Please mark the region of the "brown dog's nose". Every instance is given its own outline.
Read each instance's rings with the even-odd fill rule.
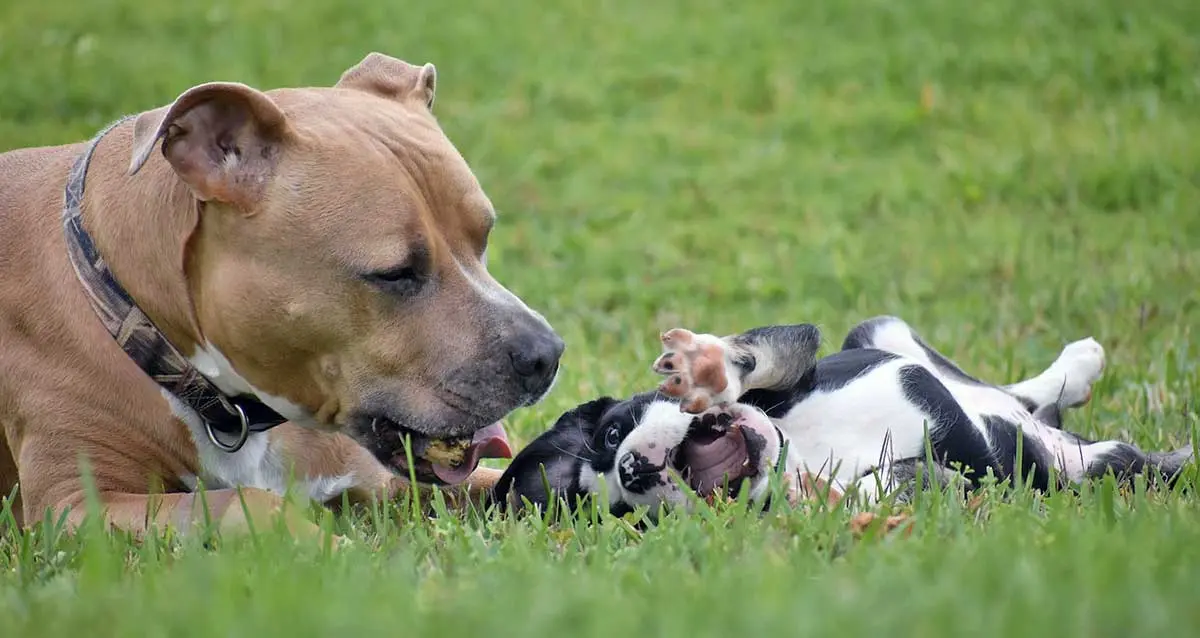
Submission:
[[[545,392],[553,381],[558,369],[560,359],[565,347],[563,340],[552,331],[529,331],[513,339],[510,346],[510,357],[513,368],[527,392],[538,394]]]

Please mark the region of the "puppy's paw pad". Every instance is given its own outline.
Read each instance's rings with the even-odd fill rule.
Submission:
[[[730,398],[721,395],[730,388],[730,377],[726,368],[725,343],[717,337],[705,334],[697,334],[684,329],[676,328],[662,334],[664,353],[658,357],[652,366],[653,372],[668,376],[659,387],[659,391],[667,395],[681,399],[681,409],[686,412],[695,413],[702,412],[717,404],[728,402]]]
[[[654,363],[652,368],[656,373],[667,375],[678,371],[684,369],[686,363],[683,355],[674,351],[670,351],[662,354]]]

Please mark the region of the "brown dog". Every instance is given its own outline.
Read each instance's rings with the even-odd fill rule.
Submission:
[[[208,518],[227,528],[245,524],[233,488],[242,488],[251,516],[278,510],[290,478],[320,501],[396,496],[407,488],[406,439],[422,481],[467,485],[473,494],[488,489],[499,472],[476,468],[479,457],[510,455],[499,418],[541,399],[553,383],[564,344],[547,323],[487,273],[485,248],[496,214],[472,172],[432,116],[436,70],[373,53],[345,73],[334,87],[261,91],[233,82],[194,86],[171,104],[119,122],[86,144],[19,150],[0,155],[0,490],[7,495],[18,482],[25,520],[70,508],[72,523],[81,520],[81,457],[89,463],[109,523],[134,531]],[[208,489],[206,500],[192,497],[198,482]]]

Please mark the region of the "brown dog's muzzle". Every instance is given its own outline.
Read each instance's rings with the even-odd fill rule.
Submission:
[[[379,460],[401,474],[414,474],[418,480],[430,483],[454,484],[464,480],[483,458],[511,458],[512,451],[500,420],[514,409],[535,404],[552,388],[566,344],[540,316],[522,306],[493,308],[478,314],[485,319],[472,332],[484,335],[477,348],[467,348],[475,353],[440,375],[435,382],[421,384],[430,388],[425,400],[414,406],[412,398],[420,388],[387,387],[368,400],[355,419],[356,436]]]
[[[522,405],[530,405],[535,403],[548,392],[557,374],[560,360],[565,348],[563,340],[551,329],[542,325],[538,322],[529,322],[532,324],[519,332],[506,344],[514,378],[528,397]]]

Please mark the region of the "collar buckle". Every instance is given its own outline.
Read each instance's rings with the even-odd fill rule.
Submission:
[[[231,414],[235,414],[239,418],[240,428],[233,443],[224,443],[217,434],[212,421],[208,419],[203,419],[204,427],[207,437],[213,444],[224,452],[229,453],[233,453],[239,451],[244,445],[248,438],[250,430],[249,422],[243,409],[235,403],[231,403]]]

